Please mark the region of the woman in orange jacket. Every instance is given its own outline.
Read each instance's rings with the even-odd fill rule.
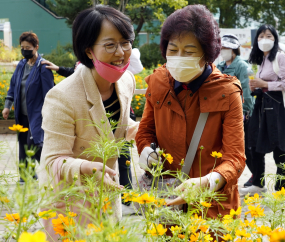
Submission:
[[[160,45],[163,57],[167,60],[167,64],[155,70],[153,74],[147,77],[148,88],[146,92],[146,103],[143,115],[136,138],[137,145],[141,163],[149,166],[158,161],[157,155],[150,146],[154,141],[162,149],[173,156],[173,163],[164,162],[164,169],[176,171],[181,168],[181,160],[185,159],[200,113],[209,113],[198,147],[204,146],[202,153],[202,169],[201,186],[207,187],[212,190],[217,190],[226,195],[227,200],[222,203],[223,207],[214,202],[208,212],[208,216],[215,217],[219,214],[228,214],[231,209],[237,209],[240,204],[237,182],[245,167],[243,121],[243,114],[241,97],[242,93],[240,82],[236,77],[224,75],[212,63],[220,53],[221,45],[218,26],[211,13],[203,5],[190,5],[175,12],[167,18],[162,28]],[[199,154],[197,147],[195,157],[189,175],[189,179],[179,186],[183,187],[193,183],[200,187]],[[222,152],[222,158],[218,159],[215,166],[215,159],[210,155],[212,151]],[[168,205],[172,205],[186,203],[179,197],[174,200],[168,201]],[[214,183],[219,178],[219,184]]]

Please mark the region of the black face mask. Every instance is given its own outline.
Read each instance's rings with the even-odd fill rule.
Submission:
[[[28,60],[29,59],[33,58],[34,54],[33,55],[33,50],[27,50],[21,49],[21,52],[24,58]]]

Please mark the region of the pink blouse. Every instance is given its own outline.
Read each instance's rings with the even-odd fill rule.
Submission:
[[[269,55],[266,56],[260,66],[258,66],[258,71],[256,75],[256,77],[268,82],[268,91],[285,91],[285,54],[281,52],[278,56],[278,62],[280,70],[279,71],[279,75],[276,74],[273,69],[273,63],[269,61],[268,57]],[[280,78],[281,80],[278,79]]]

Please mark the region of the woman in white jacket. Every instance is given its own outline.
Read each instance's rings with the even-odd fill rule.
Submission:
[[[100,5],[81,12],[76,18],[73,24],[73,47],[75,55],[84,66],[53,88],[47,95],[42,112],[43,122],[42,127],[45,133],[43,150],[41,158],[40,187],[49,184],[52,180],[56,183],[63,179],[68,184],[72,183],[75,176],[79,176],[76,183],[79,187],[82,183],[81,175],[93,175],[92,171],[95,167],[99,175],[103,168],[102,160],[98,159],[91,163],[92,158],[84,155],[79,156],[85,149],[90,147],[89,142],[95,137],[102,134],[102,129],[92,126],[87,126],[91,120],[97,124],[101,124],[102,117],[107,125],[111,127],[106,113],[112,113],[111,118],[119,123],[115,130],[109,133],[109,139],[128,138],[134,138],[136,130],[136,123],[130,119],[130,106],[135,87],[135,80],[133,74],[126,70],[129,64],[129,58],[131,54],[134,37],[133,27],[129,18],[113,8],[106,6]],[[106,185],[121,189],[118,178],[117,157],[107,160],[106,172],[104,181]],[[112,204],[116,219],[121,219],[121,203],[119,195]],[[50,236],[56,241],[58,237],[54,232],[51,226],[51,221],[45,220],[45,227]],[[64,203],[60,203],[57,208],[64,209]]]

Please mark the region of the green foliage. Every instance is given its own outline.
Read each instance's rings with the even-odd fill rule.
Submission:
[[[1,111],[4,109],[5,99],[6,95],[7,97],[7,92],[10,86],[10,80],[13,74],[14,73],[9,72],[5,72],[7,71],[3,68],[1,68],[0,71],[0,111],[3,112]],[[10,111],[8,119],[14,119],[14,107],[12,107],[11,111]],[[0,116],[0,120],[3,120],[2,112],[1,115]]]
[[[145,68],[150,68],[159,64],[163,64],[166,62],[165,60],[161,55],[161,53],[159,45],[155,43],[150,43],[152,44],[145,44],[140,48],[141,56],[140,58],[142,63]]]
[[[254,20],[260,23],[260,25],[265,24],[271,24],[278,29],[280,34],[285,33],[285,20],[284,16],[285,6],[285,0],[274,1],[270,0],[258,0],[260,1],[252,0],[243,1],[229,0],[222,0],[218,1],[214,0],[188,0],[188,4],[202,4],[206,6],[213,13],[220,13],[219,24],[220,28],[243,28],[251,25],[252,21],[250,20]],[[245,21],[241,21],[242,18]]]
[[[70,44],[63,46],[60,45],[60,42],[58,42],[56,49],[52,50],[53,51],[49,54],[43,56],[46,60],[50,61],[55,64],[59,66],[70,67],[74,66],[74,65],[76,62],[76,58],[73,53],[72,50],[72,45]]]

